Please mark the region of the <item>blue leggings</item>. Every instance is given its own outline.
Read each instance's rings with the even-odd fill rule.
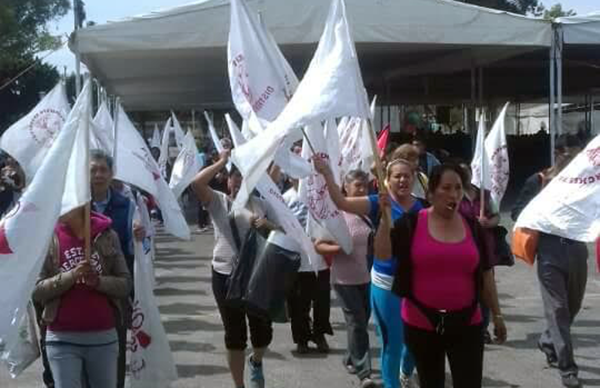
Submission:
[[[378,332],[382,342],[381,363],[382,376],[385,388],[398,388],[400,367],[404,375],[411,376],[414,370],[415,363],[413,358],[404,342],[404,326],[401,317],[401,299],[390,291],[371,284],[371,291],[372,309],[378,328]]]

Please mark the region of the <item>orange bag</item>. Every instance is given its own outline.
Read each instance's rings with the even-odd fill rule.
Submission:
[[[539,237],[539,232],[528,228],[516,228],[513,233],[511,243],[511,250],[514,256],[522,260],[526,263],[532,266],[534,264],[536,256]]]

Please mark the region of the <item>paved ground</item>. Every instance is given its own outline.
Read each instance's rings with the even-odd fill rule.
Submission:
[[[175,357],[180,378],[172,387],[178,388],[231,388],[232,384],[226,367],[223,343],[223,332],[217,310],[211,294],[210,261],[212,242],[212,234],[201,235],[195,232],[191,242],[179,242],[165,235],[158,237],[156,269],[158,282],[156,291],[163,319]],[[486,348],[484,387],[560,388],[557,371],[545,367],[544,357],[536,349],[536,339],[543,326],[541,302],[535,271],[520,262],[514,268],[497,270],[498,286],[502,305],[509,329],[509,342],[503,346],[490,346]],[[357,387],[357,380],[345,373],[341,365],[346,341],[343,318],[335,299],[332,310],[332,321],[336,334],[329,339],[333,351],[327,356],[315,354],[301,357],[295,354],[288,325],[276,325],[273,344],[265,362],[265,371],[269,388],[308,388],[325,387],[330,388]],[[590,257],[590,272],[584,308],[577,318],[573,330],[581,376],[586,387],[600,387],[600,278]],[[40,380],[40,366],[38,361],[17,380],[10,380],[4,369],[0,369],[0,388],[25,388],[42,387]],[[372,340],[375,370],[379,370],[379,343],[373,335]]]

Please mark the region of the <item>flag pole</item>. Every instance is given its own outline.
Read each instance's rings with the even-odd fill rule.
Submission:
[[[305,140],[306,140],[309,147],[311,151],[314,156],[317,156],[317,154],[308,136],[307,135],[305,130],[303,126],[301,129],[301,130],[303,134]]]
[[[117,163],[117,152],[118,130],[118,126],[120,107],[120,97],[117,96],[115,100],[114,110],[113,117],[114,115],[113,124],[113,148],[112,152],[113,164],[113,169],[117,170],[116,169]]]
[[[86,203],[84,213],[84,259],[87,263],[91,263],[91,197],[90,200]],[[88,100],[89,101],[84,118],[85,122],[84,129],[84,141],[86,145],[85,150],[85,164],[87,169],[89,169],[90,163],[90,131],[91,105],[92,85],[90,84],[87,91],[90,97]],[[90,77],[88,72],[88,77]]]
[[[372,151],[374,156],[376,173],[377,175],[379,191],[382,194],[387,194],[387,187],[385,183],[386,179],[383,170],[383,166],[381,158],[379,154],[379,150],[377,146],[377,142],[370,117],[367,121],[369,137]],[[387,225],[391,227],[392,225],[391,209],[386,207],[386,210],[383,214],[383,218]]]
[[[480,146],[481,154],[480,181],[480,218],[483,218],[485,214],[484,210],[485,208],[485,187],[484,180],[485,176],[484,165],[485,167],[484,158],[487,156],[485,150],[485,129],[484,125],[485,115],[482,107],[482,111],[480,117],[481,122],[480,127],[483,132],[480,137],[481,137],[481,142]]]

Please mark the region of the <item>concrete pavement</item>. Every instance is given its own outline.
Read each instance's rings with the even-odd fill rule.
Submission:
[[[163,234],[157,238],[157,256],[156,263],[157,285],[156,293],[179,373],[179,380],[173,384],[173,388],[229,388],[233,386],[226,364],[221,322],[212,296],[210,261],[213,235],[194,232],[192,242],[181,242]],[[535,270],[519,262],[513,268],[499,268],[496,274],[502,307],[509,330],[509,340],[504,346],[486,346],[484,377],[484,387],[561,388],[558,372],[545,366],[544,356],[536,348],[537,338],[544,325],[542,306]],[[311,354],[304,356],[295,354],[288,324],[275,324],[273,343],[265,361],[265,371],[268,388],[314,388],[318,387],[337,388],[359,386],[356,378],[347,374],[342,366],[342,361],[346,340],[343,316],[334,298],[332,306],[332,322],[336,335],[328,338],[332,349],[330,355]],[[582,311],[577,318],[573,328],[577,360],[581,370],[580,375],[585,387],[600,387],[600,277],[596,272],[594,261],[590,254],[587,292]],[[43,387],[39,360],[17,380],[10,380],[4,368],[0,369],[0,388],[26,388]],[[371,327],[374,368],[379,371],[379,343]]]

